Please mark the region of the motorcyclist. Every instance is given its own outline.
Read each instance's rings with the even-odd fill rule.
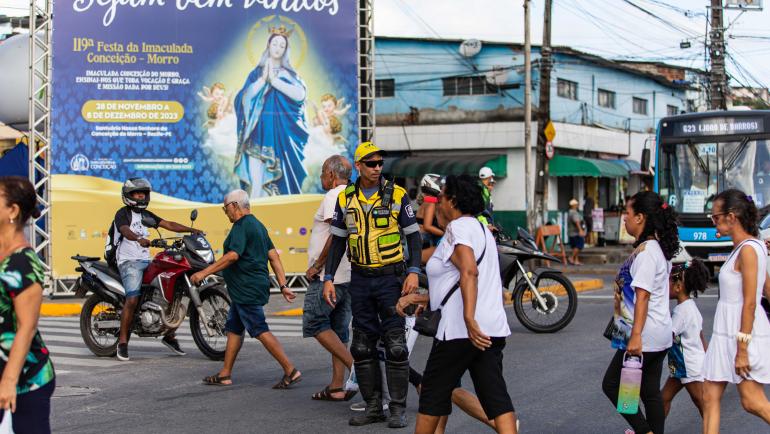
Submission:
[[[141,287],[144,270],[150,265],[149,236],[149,228],[141,221],[146,215],[156,222],[158,227],[174,232],[202,233],[198,230],[175,222],[164,220],[146,209],[150,202],[151,184],[146,178],[131,178],[126,180],[122,188],[122,200],[125,205],[117,211],[113,224],[118,233],[116,256],[117,265],[126,294],[126,299],[121,315],[121,321],[119,341],[117,349],[117,359],[123,361],[128,361],[128,341],[131,329],[131,325],[141,292]],[[179,355],[185,355],[178,342],[173,330],[165,334],[162,341],[170,350]]]
[[[420,207],[416,214],[416,218],[421,230],[423,236],[422,263],[425,264],[435,249],[444,233],[438,222],[437,213],[437,208],[438,198],[441,188],[441,176],[436,174],[425,174],[421,180],[420,185]]]
[[[496,183],[495,179],[495,175],[491,168],[485,166],[480,169],[479,174],[479,179],[482,185],[482,195],[484,200],[485,210],[478,216],[478,220],[488,225],[489,229],[494,231],[496,230],[493,218],[493,206],[491,196]]]

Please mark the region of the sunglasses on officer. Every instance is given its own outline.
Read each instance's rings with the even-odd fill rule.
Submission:
[[[377,159],[379,160],[374,160],[362,161],[361,163],[365,165],[366,167],[371,168],[381,167],[385,164],[383,159]]]

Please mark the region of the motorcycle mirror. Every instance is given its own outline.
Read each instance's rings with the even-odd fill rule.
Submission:
[[[198,212],[197,209],[193,209],[190,215],[190,218],[191,222],[195,222],[198,216]]]
[[[141,221],[144,226],[152,228],[157,228],[159,222],[153,217],[151,215],[143,214],[142,217]]]

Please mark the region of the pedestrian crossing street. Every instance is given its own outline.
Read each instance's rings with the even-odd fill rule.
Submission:
[[[113,357],[97,357],[86,347],[80,332],[79,317],[41,317],[39,321],[39,330],[53,361],[58,376],[73,372],[79,372],[90,371],[94,369],[107,368],[126,364]],[[168,357],[172,355],[171,351],[162,344],[160,338],[143,338],[133,335],[130,339],[129,347],[130,363],[154,360]],[[267,321],[271,331],[276,337],[302,337],[302,319],[291,317],[268,317]],[[189,321],[185,320],[183,324],[177,331],[177,337],[183,350],[189,355],[204,357],[195,344],[190,331]],[[245,339],[244,345],[257,344],[256,339]]]

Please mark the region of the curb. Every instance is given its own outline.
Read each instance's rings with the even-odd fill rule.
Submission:
[[[64,303],[44,303],[41,305],[40,316],[43,317],[74,316],[79,315],[82,307],[81,304],[72,303],[68,304]]]
[[[585,279],[587,280],[572,281],[573,285],[577,293],[585,292],[589,291],[602,289],[604,286],[604,281],[601,279]],[[510,291],[504,291],[504,304],[508,305],[512,304],[512,297]],[[525,294],[524,301],[528,301],[529,297]],[[565,292],[557,290],[554,292],[561,292],[562,296]]]

